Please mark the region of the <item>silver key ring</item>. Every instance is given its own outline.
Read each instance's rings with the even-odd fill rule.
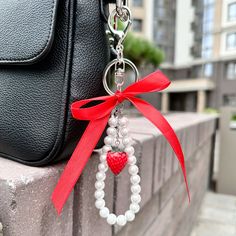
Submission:
[[[117,65],[118,63],[119,65],[119,61],[118,59],[114,59],[114,60],[110,62],[107,66],[104,71],[103,82],[104,87],[106,91],[109,95],[113,95],[115,94],[109,87],[107,83],[107,77],[108,73],[112,67]],[[137,68],[134,63],[129,60],[125,58],[124,59],[125,66],[127,64],[133,71],[135,75],[135,82],[138,82],[139,80],[139,73]]]

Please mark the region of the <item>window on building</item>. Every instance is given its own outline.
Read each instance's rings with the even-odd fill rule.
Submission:
[[[143,6],[143,0],[133,0],[132,3],[132,5],[136,7],[140,7]]]
[[[236,49],[236,32],[232,33],[228,33],[226,37],[226,48],[227,50]]]
[[[223,105],[226,106],[236,106],[236,94],[225,94],[223,97]]]
[[[204,22],[211,21],[213,21],[214,17],[214,4],[209,4],[211,5],[207,5],[205,6],[204,15]]]
[[[132,28],[134,32],[142,32],[143,26],[143,21],[140,19],[134,19],[133,21]]]
[[[208,21],[210,22],[206,21],[208,22],[204,22],[203,27],[203,33],[208,33],[212,31],[213,29],[213,25],[214,25],[213,21]]]
[[[207,63],[206,65],[205,63],[204,70],[204,76],[207,77],[212,77],[213,73],[213,64],[211,63]]]
[[[204,5],[214,4],[215,0],[204,0]]]
[[[210,58],[212,56],[213,46],[213,37],[212,33],[214,24],[215,6],[215,1],[213,0],[204,0],[204,6],[203,23],[202,27],[203,29],[202,48],[202,57],[206,59]]]
[[[236,62],[230,62],[232,63],[228,63],[226,67],[226,76],[228,80],[236,80]]]
[[[165,32],[161,30],[159,30],[156,34],[157,43],[158,42],[163,42],[165,40],[166,36]]]
[[[228,21],[235,21],[236,19],[236,2],[234,2],[228,5]]]
[[[213,48],[213,38],[212,34],[207,34],[203,36],[202,49],[202,57],[205,58],[210,58],[212,56]]]

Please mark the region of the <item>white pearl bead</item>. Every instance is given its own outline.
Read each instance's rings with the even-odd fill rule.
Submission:
[[[138,184],[134,184],[136,185],[132,185],[131,188],[131,192],[135,194],[139,194],[141,191],[141,186]]]
[[[107,133],[108,135],[113,137],[117,135],[117,131],[114,127],[110,127],[107,129]]]
[[[96,199],[100,199],[104,198],[105,194],[106,193],[102,190],[98,190],[94,192],[96,193],[94,195]]]
[[[129,164],[131,165],[135,165],[137,161],[136,157],[134,156],[129,156],[128,161]]]
[[[104,199],[98,199],[97,201],[96,199],[95,205],[97,209],[100,209],[104,207],[105,206],[105,202]]]
[[[109,136],[108,136],[104,139],[104,143],[108,146],[113,144],[114,140],[115,139]]]
[[[129,174],[132,175],[136,175],[138,173],[139,169],[136,165],[133,165],[129,167]]]
[[[117,119],[115,117],[111,117],[109,120],[109,122],[108,122],[111,127],[116,127],[118,123]]]
[[[140,209],[140,207],[137,203],[134,203],[130,204],[130,210],[135,213],[138,213]]]
[[[141,201],[141,196],[138,194],[133,194],[132,193],[131,198],[132,203],[140,203]]]
[[[109,209],[107,207],[103,207],[100,211],[99,213],[102,218],[107,218],[109,214]]]
[[[106,172],[108,168],[106,164],[104,163],[100,163],[98,166],[99,171],[104,172]]]
[[[107,155],[105,154],[101,155],[100,156],[100,160],[101,162],[105,162],[107,158]]]
[[[119,125],[123,127],[128,125],[128,119],[125,117],[121,117],[123,118],[120,118],[118,122],[119,122]]]
[[[128,222],[129,221],[130,222],[134,220],[135,219],[135,215],[131,210],[127,210],[129,211],[126,211],[125,216]]]
[[[95,184],[95,188],[98,190],[103,190],[105,188],[105,184],[104,181],[96,181]]]
[[[141,179],[140,180],[140,176],[138,175],[134,175],[130,177],[130,180],[132,184],[139,184]]]
[[[116,223],[117,219],[116,215],[114,214],[109,214],[107,218],[107,222],[108,224],[113,225]]]
[[[129,132],[128,128],[121,128],[120,130],[120,134],[123,136],[127,136],[129,133]]]
[[[105,145],[104,147],[103,145],[102,152],[105,154],[110,151],[111,151],[112,147],[111,149],[111,146]]]
[[[133,140],[129,137],[125,137],[122,139],[122,143],[126,146],[127,146],[131,145],[132,141]]]
[[[106,177],[106,175],[102,172],[98,172],[96,175],[96,179],[99,181],[104,181]]]
[[[127,147],[126,147],[124,151],[130,156],[132,156],[133,155],[135,151],[133,147],[131,146]]]
[[[120,226],[124,226],[127,222],[126,217],[123,215],[119,215],[117,218],[117,224]]]

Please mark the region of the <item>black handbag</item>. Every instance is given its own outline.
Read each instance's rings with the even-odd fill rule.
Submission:
[[[14,160],[28,165],[37,166],[45,165],[69,157],[86,126],[86,122],[74,120],[71,116],[70,105],[74,101],[101,95],[103,93],[102,78],[103,71],[109,59],[109,46],[105,31],[105,14],[107,1],[103,2],[96,0],[26,0],[22,1],[0,0],[0,156]]]

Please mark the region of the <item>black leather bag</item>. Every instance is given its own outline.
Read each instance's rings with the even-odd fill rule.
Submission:
[[[14,160],[29,165],[38,166],[43,165],[69,157],[82,134],[86,125],[85,122],[80,122],[73,119],[70,112],[70,104],[74,101],[101,95],[103,93],[102,78],[103,71],[109,59],[109,48],[105,31],[105,20],[102,16],[103,6],[98,0],[30,0],[19,1],[11,0],[0,0],[0,156]]]

